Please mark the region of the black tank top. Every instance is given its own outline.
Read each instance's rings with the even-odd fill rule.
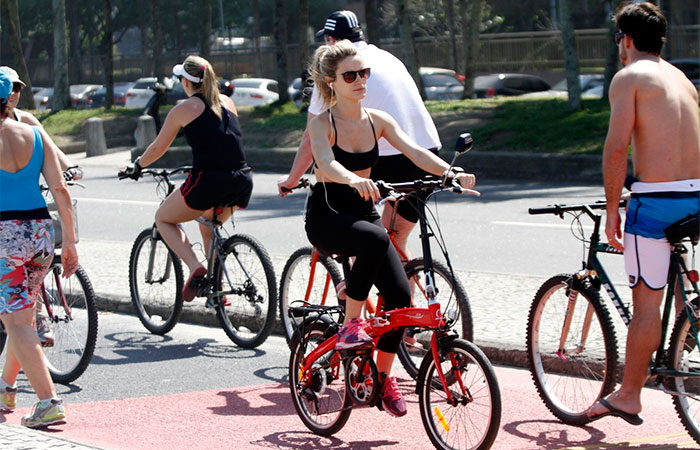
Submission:
[[[205,105],[204,111],[195,119],[184,127],[184,132],[188,143],[191,147],[193,152],[193,171],[212,171],[216,172],[227,171],[237,171],[246,165],[241,132],[238,117],[222,106],[222,116],[220,120],[206,103],[202,94],[197,93],[192,96],[201,99]]]
[[[329,114],[335,135],[335,141],[332,147],[334,158],[348,170],[353,172],[373,167],[377,163],[379,155],[376,134],[371,117],[366,111],[372,130],[375,142],[373,148],[365,152],[347,152],[337,145],[337,138],[338,134],[334,120],[329,108]]]

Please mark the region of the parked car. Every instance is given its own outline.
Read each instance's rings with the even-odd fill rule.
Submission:
[[[278,84],[276,80],[261,78],[239,78],[231,80],[234,86],[234,92],[231,97],[237,106],[259,106],[269,104],[279,100],[279,91]]]
[[[69,88],[72,107],[78,109],[86,109],[90,107],[87,99],[90,94],[96,92],[103,85],[85,84],[81,84],[77,85],[71,85]]]
[[[454,70],[441,68],[427,67],[420,67],[419,71],[425,90],[427,100],[457,100],[463,98],[464,84],[459,78],[457,74]]]
[[[125,106],[128,108],[144,108],[154,93],[153,88],[157,84],[157,79],[154,77],[147,77],[145,78],[139,78],[130,89],[126,92],[126,99]]]
[[[114,83],[114,106],[125,106],[126,100],[126,92],[135,84],[130,82]],[[106,87],[103,86],[98,89],[88,94],[86,99],[89,108],[99,108],[105,106],[106,91]]]
[[[100,88],[102,85],[79,84],[81,85],[71,85],[69,88],[71,103],[74,108],[81,109],[87,108],[88,104],[86,100],[86,96]],[[44,88],[36,93],[34,96],[35,105],[37,110],[42,110],[51,109],[53,100],[54,88]]]
[[[54,88],[43,88],[34,94],[35,109],[39,110],[43,110],[50,109],[52,101],[53,94]]]
[[[604,75],[600,74],[585,74],[579,75],[579,79],[582,95],[587,97],[602,98],[602,88],[604,84]],[[566,78],[557,83],[549,90],[524,94],[525,97],[568,97],[568,91],[567,82]]]
[[[540,77],[534,75],[515,73],[502,73],[478,76],[474,80],[475,98],[481,98],[493,97],[498,95],[511,96],[521,95],[530,92],[546,91],[551,89],[550,85]]]
[[[697,89],[700,89],[700,58],[685,58],[668,61],[672,64],[681,70],[690,80],[694,84]]]
[[[302,100],[302,85],[301,78],[297,77],[289,84],[288,89],[288,94],[290,99],[294,102],[297,107],[301,106]]]

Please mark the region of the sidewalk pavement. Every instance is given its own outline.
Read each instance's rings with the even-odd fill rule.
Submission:
[[[545,281],[544,277],[519,274],[510,274],[457,270],[457,275],[465,286],[472,311],[475,342],[486,354],[493,363],[519,367],[527,367],[526,344],[526,329],[529,306],[539,286]],[[128,287],[128,274],[124,267],[131,250],[131,243],[80,239],[81,264],[87,269],[98,299],[98,310],[134,314]],[[91,448],[53,437],[46,433],[42,433],[13,426],[0,424],[0,447],[7,450],[40,449],[84,449]],[[76,163],[85,167],[95,166],[118,167],[125,165],[130,161],[130,151],[127,149],[110,154],[88,158],[81,154],[73,154],[70,158]],[[205,309],[203,299],[197,299],[184,307],[180,321],[216,326],[220,326],[213,311]],[[288,255],[271,254],[276,276],[280,275]],[[626,339],[626,329],[618,317],[615,321],[619,346],[623,346]],[[628,291],[621,287],[618,291],[624,294]]]

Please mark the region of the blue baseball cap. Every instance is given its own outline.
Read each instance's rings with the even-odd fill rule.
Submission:
[[[0,69],[0,98],[4,104],[6,102],[13,89],[13,84],[9,73],[4,69]]]

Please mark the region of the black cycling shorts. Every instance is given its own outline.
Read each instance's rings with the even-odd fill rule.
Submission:
[[[385,156],[380,156],[378,162],[372,167],[370,178],[375,181],[381,180],[391,183],[408,182],[423,178],[430,174],[417,166],[406,156],[400,152],[400,154]],[[397,203],[397,213],[405,219],[413,223],[418,222],[419,216],[418,212],[417,199],[414,195],[409,195]],[[428,150],[437,155],[439,150],[433,148]]]
[[[253,185],[252,172],[248,166],[236,171],[223,171],[219,172],[205,171],[191,172],[185,182],[179,189],[188,207],[197,210],[207,210],[213,207],[224,206],[235,206],[246,209],[252,194]]]

